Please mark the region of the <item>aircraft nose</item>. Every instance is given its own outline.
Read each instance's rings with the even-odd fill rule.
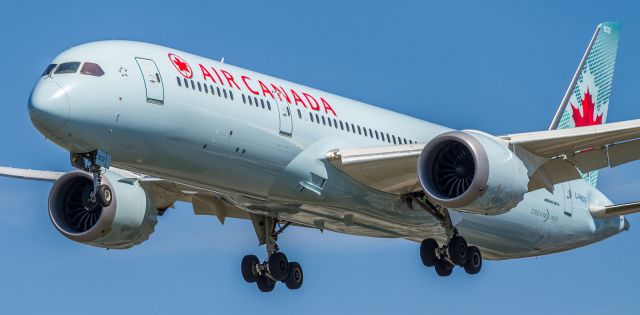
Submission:
[[[68,97],[64,89],[58,83],[51,81],[43,81],[38,83],[32,92],[28,104],[28,109],[31,121],[39,130],[44,131],[53,132],[58,130],[63,127],[69,117],[70,105]]]

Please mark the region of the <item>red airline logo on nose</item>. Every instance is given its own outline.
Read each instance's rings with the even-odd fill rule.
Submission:
[[[192,70],[189,64],[183,59],[175,54],[169,53],[168,56],[171,61],[176,69],[186,78],[188,79],[192,78],[193,74]]]

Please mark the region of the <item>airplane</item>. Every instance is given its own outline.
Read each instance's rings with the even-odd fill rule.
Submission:
[[[301,288],[304,277],[300,262],[290,261],[276,243],[288,227],[293,226],[378,238],[402,238],[419,243],[420,261],[441,276],[450,276],[456,265],[473,275],[481,271],[483,259],[500,260],[536,256],[565,251],[596,242],[630,229],[624,215],[640,211],[640,203],[615,204],[596,188],[598,170],[640,159],[640,120],[606,123],[620,30],[619,23],[608,22],[599,24],[547,130],[495,136],[478,130],[456,130],[266,75],[171,48],[140,42],[114,40],[93,42],[74,47],[57,55],[35,84],[28,101],[29,118],[37,130],[49,140],[69,152],[74,171],[64,172],[0,167],[1,176],[52,182],[48,203],[50,221],[63,236],[82,244],[110,249],[127,249],[146,241],[154,231],[158,218],[177,202],[191,203],[195,215],[216,216],[223,225],[227,218],[250,220],[260,245],[266,245],[265,259],[249,254],[241,260],[241,274],[246,282],[255,283],[261,292],[271,292],[279,281],[291,289]]]

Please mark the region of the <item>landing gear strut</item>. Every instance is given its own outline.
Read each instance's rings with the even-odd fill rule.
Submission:
[[[248,255],[243,258],[241,265],[241,270],[244,280],[249,283],[256,283],[259,290],[263,292],[269,292],[273,290],[277,281],[281,281],[290,289],[298,289],[302,286],[303,280],[303,273],[300,264],[296,262],[289,262],[285,254],[280,251],[277,242],[278,236],[291,224],[288,222],[281,226],[278,220],[274,218],[252,214],[251,217],[253,223],[261,245],[266,245],[267,255],[268,258],[262,262],[254,255]]]
[[[101,184],[103,171],[109,168],[111,161],[111,156],[107,153],[99,150],[86,153],[71,153],[70,158],[72,166],[92,174],[93,178],[93,185],[92,189],[86,189],[83,193],[84,206],[89,210],[95,208],[96,206],[107,207],[112,203],[113,195],[110,186]]]
[[[420,248],[420,256],[424,265],[428,267],[434,267],[438,275],[445,277],[450,275],[455,265],[463,267],[468,274],[476,274],[481,271],[482,263],[482,257],[479,249],[475,246],[468,246],[466,239],[459,235],[458,231],[453,225],[450,214],[448,209],[439,207],[433,204],[422,195],[413,194],[406,197],[407,201],[411,206],[414,202],[438,219],[445,230],[447,237],[447,241],[443,246],[439,246],[436,240],[432,239],[426,239],[422,241]]]

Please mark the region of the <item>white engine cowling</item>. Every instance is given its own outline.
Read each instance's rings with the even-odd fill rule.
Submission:
[[[107,171],[103,176],[102,183],[110,187],[113,195],[111,204],[107,207],[98,206],[92,209],[87,209],[83,202],[83,194],[93,189],[92,175],[81,171],[74,171],[64,175],[55,182],[49,196],[49,214],[52,222],[58,231],[70,239],[85,244],[98,247],[118,249],[130,248],[145,241],[154,230],[157,220],[157,211],[153,202],[141,186],[136,182],[122,181],[123,177],[115,173]]]
[[[418,176],[424,191],[432,201],[444,207],[477,214],[494,215],[504,213],[515,207],[522,200],[527,192],[529,179],[527,173],[527,169],[523,163],[501,140],[489,135],[474,131],[454,131],[437,136],[426,145],[419,158],[418,165]]]

